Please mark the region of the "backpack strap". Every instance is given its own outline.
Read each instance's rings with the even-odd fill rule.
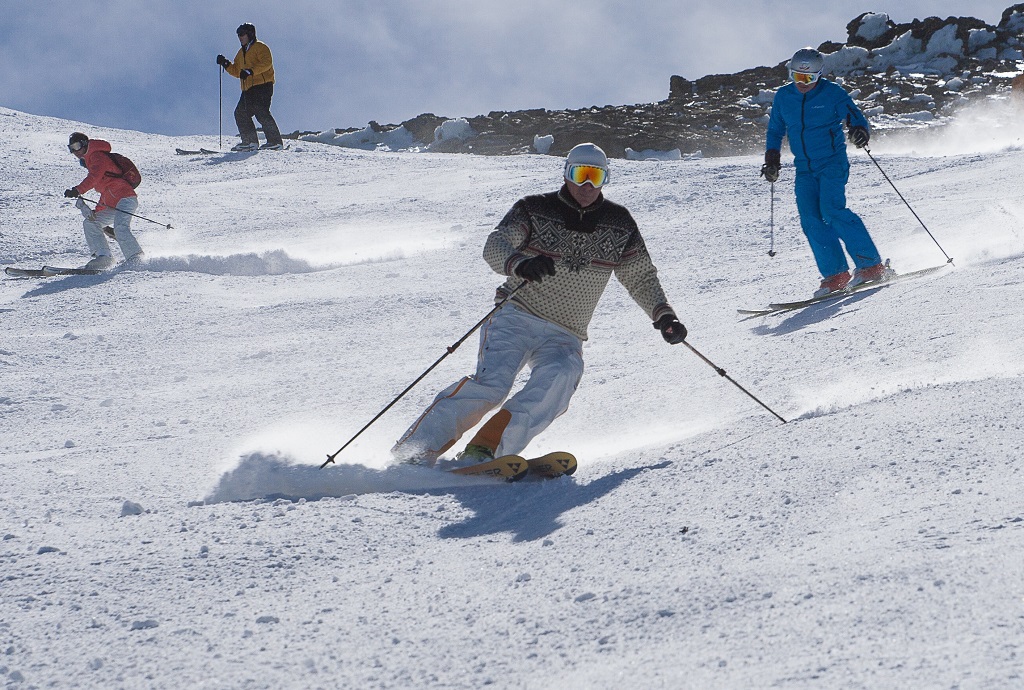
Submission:
[[[116,174],[109,171],[105,171],[104,176],[109,177],[124,179],[126,172],[118,162],[112,152],[105,152],[105,153],[114,165],[120,172],[120,174]]]

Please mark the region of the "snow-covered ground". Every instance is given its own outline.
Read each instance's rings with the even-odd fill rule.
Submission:
[[[873,144],[873,153],[957,265],[942,274],[788,315],[742,321],[735,309],[806,296],[819,282],[796,219],[790,165],[776,187],[776,257],[768,258],[769,194],[756,158],[616,162],[607,195],[632,209],[695,347],[791,422],[784,426],[682,346],[668,347],[618,283],[612,282],[592,324],[584,379],[570,409],[529,450],[572,450],[581,462],[575,477],[507,485],[389,464],[389,447],[438,390],[474,367],[474,336],[324,470],[316,468],[488,312],[499,279],[479,258],[485,236],[517,198],[558,186],[562,161],[548,156],[487,157],[370,152],[299,141],[289,151],[188,157],[173,155],[175,146],[218,148],[216,137],[168,137],[108,130],[0,109],[0,234],[5,265],[82,264],[86,259],[79,214],[61,193],[83,176],[64,144],[78,128],[132,157],[144,173],[139,213],[174,228],[134,221],[149,264],[104,276],[0,280],[0,676],[8,687],[115,688],[680,688],[1016,688],[1024,685],[1024,513],[1020,408],[1024,370],[1024,149],[1018,140],[942,158],[933,143]],[[897,271],[942,264],[944,257],[866,155],[856,151],[848,197]]]

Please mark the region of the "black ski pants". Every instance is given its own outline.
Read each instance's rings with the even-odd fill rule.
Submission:
[[[234,112],[235,121],[243,144],[258,144],[257,130],[251,119],[255,117],[262,127],[268,144],[283,144],[282,137],[277,124],[270,112],[270,107],[273,94],[273,83],[266,83],[251,87],[243,91]]]

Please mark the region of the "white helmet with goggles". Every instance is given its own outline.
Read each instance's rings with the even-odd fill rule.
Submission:
[[[580,186],[588,182],[597,189],[607,183],[610,177],[608,159],[604,151],[593,143],[581,143],[571,149],[567,155],[564,170],[564,176],[566,180]]]
[[[795,82],[805,84],[815,83],[821,76],[824,68],[824,56],[818,50],[808,47],[797,51],[788,64],[790,78]]]

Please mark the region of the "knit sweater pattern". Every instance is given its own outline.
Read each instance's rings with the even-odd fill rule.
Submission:
[[[662,288],[654,265],[636,223],[626,208],[602,197],[589,207],[580,208],[563,185],[559,191],[525,197],[517,202],[489,236],[483,250],[483,257],[495,272],[510,277],[497,291],[496,301],[503,299],[524,281],[515,274],[516,267],[524,261],[539,255],[550,256],[555,264],[555,276],[544,276],[542,281],[528,283],[516,292],[511,301],[537,316],[553,323],[586,340],[588,327],[598,303],[613,273],[651,320],[656,321],[665,314],[674,314]]]

